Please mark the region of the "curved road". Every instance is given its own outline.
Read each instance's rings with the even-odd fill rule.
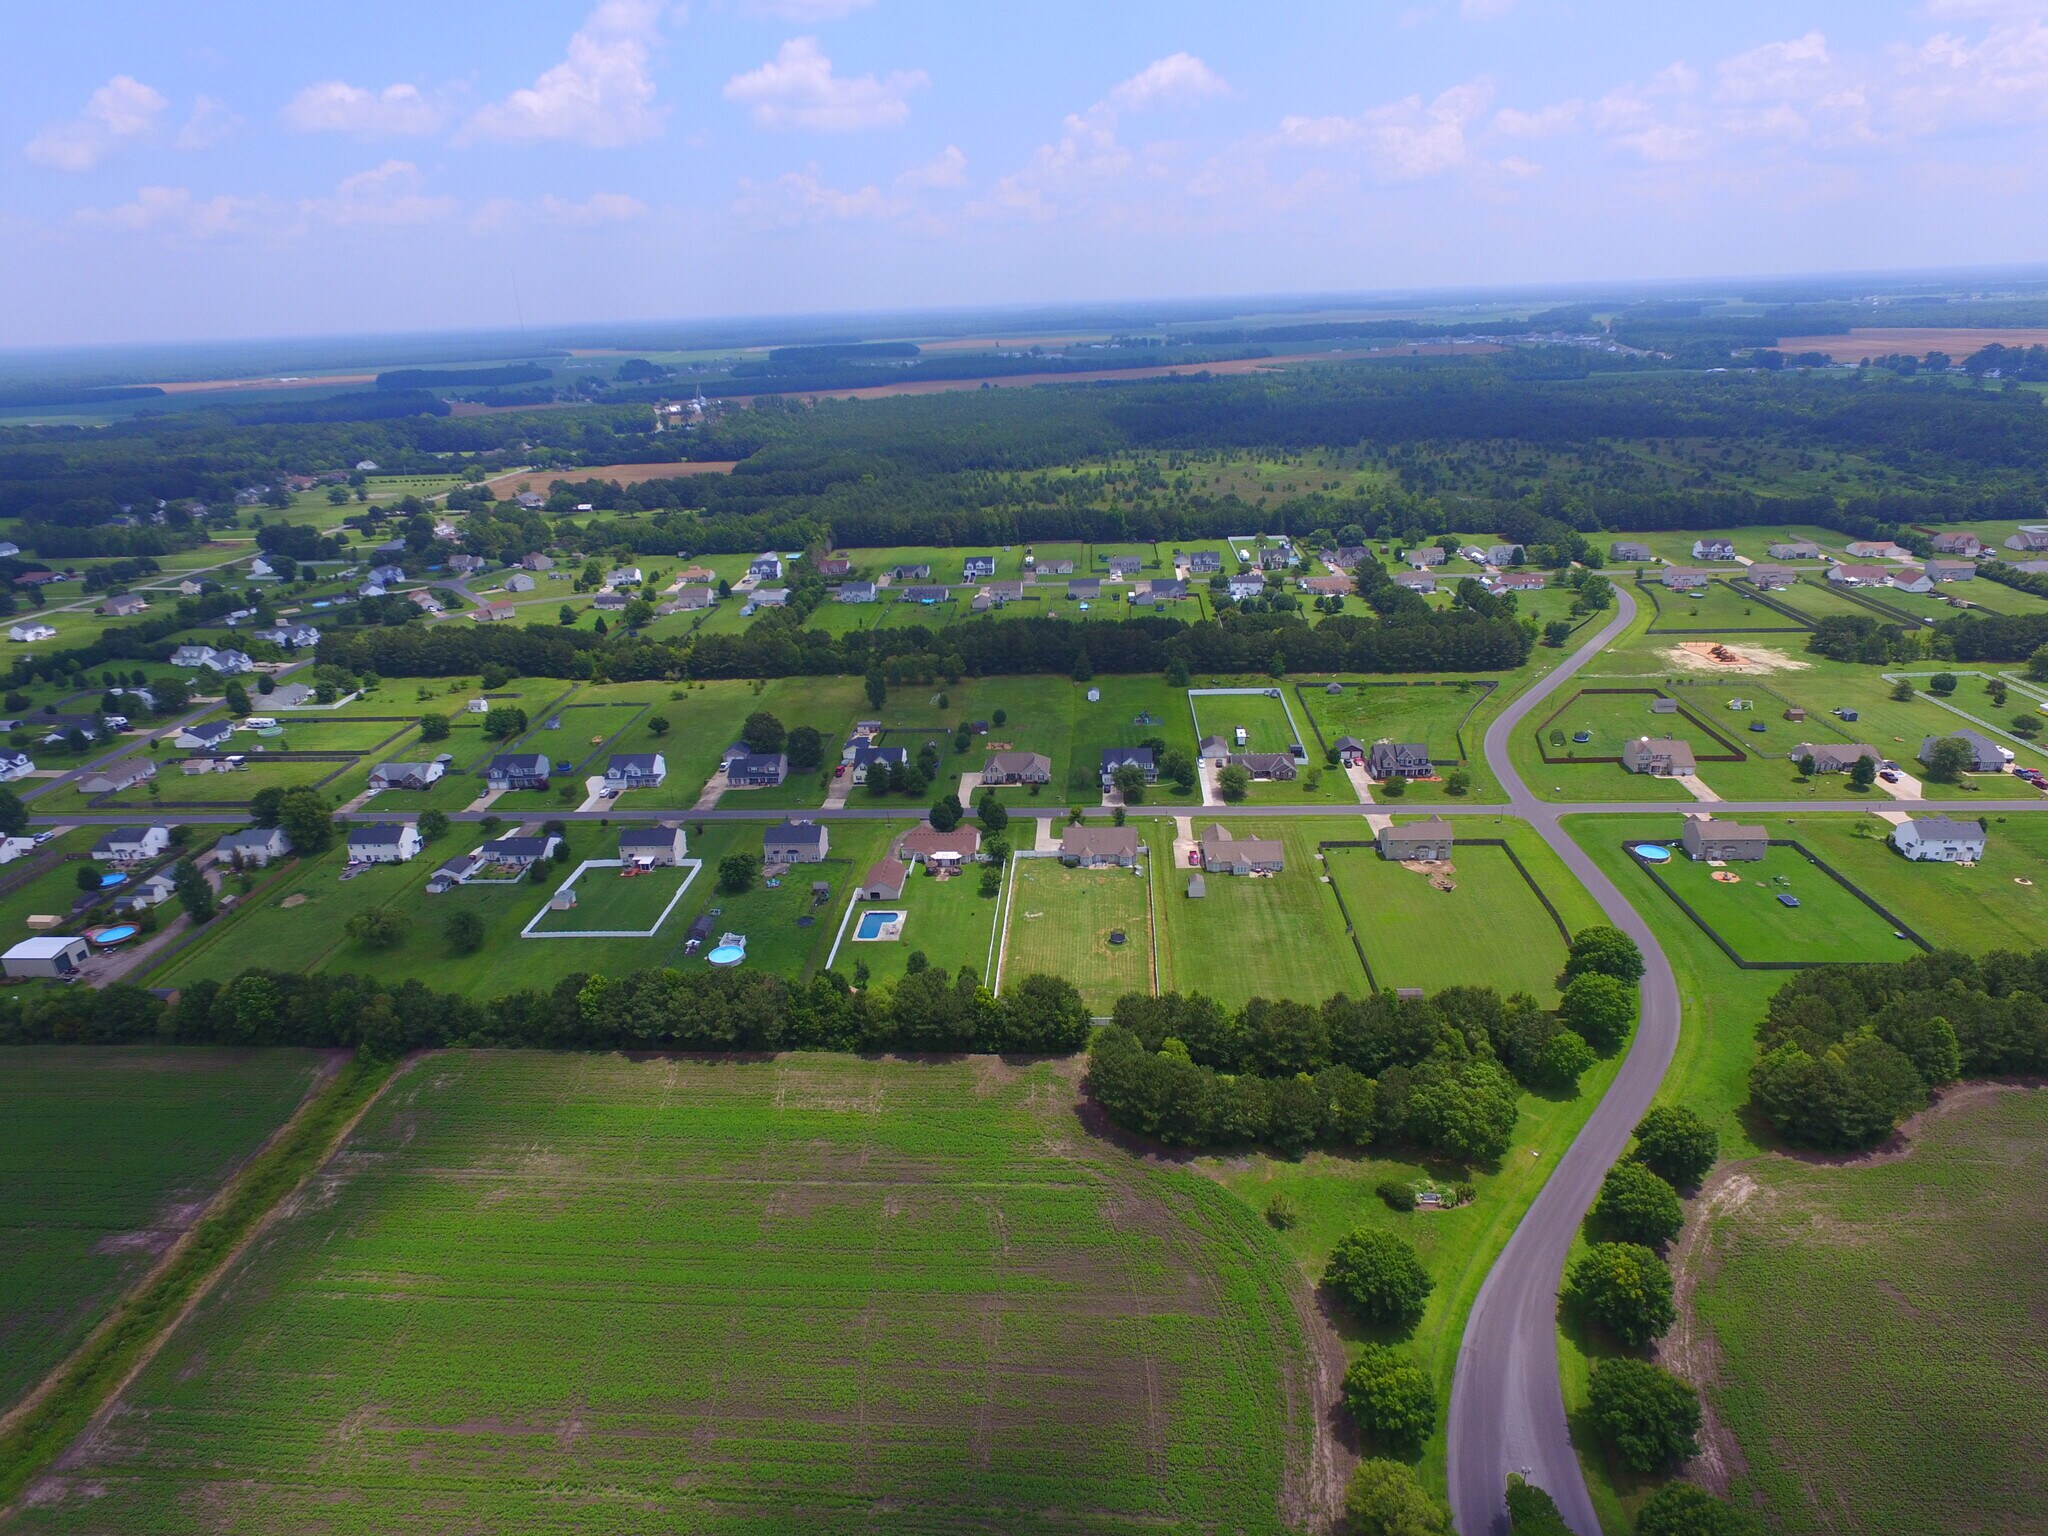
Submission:
[[[1644,955],[1640,1022],[1627,1055],[1608,1090],[1530,1207],[1483,1284],[1466,1326],[1454,1377],[1448,1424],[1448,1476],[1455,1524],[1462,1536],[1496,1536],[1509,1530],[1503,1494],[1507,1473],[1519,1472],[1552,1495],[1570,1528],[1582,1536],[1599,1536],[1600,1526],[1572,1443],[1561,1392],[1556,1312],[1563,1265],[1572,1241],[1610,1166],[1620,1156],[1672,1060],[1680,1025],[1680,1002],[1671,969],[1653,935],[1626,899],[1558,824],[1561,809],[1534,798],[1509,762],[1510,736],[1540,703],[1624,632],[1635,616],[1634,598],[1617,586],[1620,614],[1572,657],[1504,710],[1485,734],[1485,754],[1510,797],[1512,812],[1530,823],[1591,893],[1613,925],[1632,936]]]

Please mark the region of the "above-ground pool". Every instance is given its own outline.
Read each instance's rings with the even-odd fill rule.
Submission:
[[[722,942],[711,950],[706,957],[710,965],[729,968],[740,964],[745,956],[745,948],[743,943],[728,943]]]
[[[1670,860],[1672,854],[1668,848],[1659,845],[1646,843],[1633,846],[1633,852],[1647,863],[1662,863]]]
[[[872,910],[862,914],[856,927],[854,938],[861,941],[880,941],[898,939],[906,913],[890,910]]]
[[[102,875],[99,881],[100,889],[109,889],[120,885],[126,882],[129,877],[125,874],[116,872]]]
[[[101,945],[115,945],[135,936],[139,930],[135,924],[119,924],[90,930],[85,935],[91,942]]]

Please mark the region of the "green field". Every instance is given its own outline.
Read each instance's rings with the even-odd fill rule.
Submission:
[[[9,1404],[83,1338],[113,1302],[191,1222],[229,1173],[285,1120],[311,1083],[320,1057],[311,1051],[18,1047],[7,1050],[0,1079],[0,1340],[0,1408]]]
[[[1781,631],[1797,639],[1812,627],[1758,602],[1754,588],[1736,585],[1732,574],[1726,579],[1711,580],[1705,588],[1688,591],[1668,590],[1655,577],[1635,586],[1638,602],[1653,610],[1649,632],[1653,634],[1705,631],[1729,634],[1762,631]]]
[[[2041,1148],[2048,1139],[2048,1094],[1989,1088],[1963,1091],[1924,1121],[1906,1158],[1846,1169],[1769,1156],[1728,1168],[1704,1202],[1706,1224],[1687,1266],[1696,1278],[1695,1311],[1708,1336],[1691,1363],[1709,1367],[1705,1393],[1739,1449],[1738,1489],[1761,1500],[1772,1530],[1796,1536],[1843,1531],[2019,1531],[2035,1526],[2048,1494],[2048,1417],[2041,1412],[2039,1384],[2048,1371],[2039,1242],[2048,1207],[2039,1173]]]
[[[1890,924],[1794,848],[1773,846],[1762,861],[1731,863],[1717,871],[1680,853],[1656,872],[1743,960],[1755,962],[1847,963],[1908,958],[1919,950],[1896,936]],[[1777,899],[1787,893],[1801,904],[1793,909]],[[1739,876],[1739,882],[1715,880],[1715,874]],[[1639,880],[1654,884],[1648,872],[1639,868]]]
[[[1696,755],[1724,752],[1724,748],[1683,713],[1654,714],[1655,695],[1648,691],[1600,692],[1580,690],[1551,714],[1531,726],[1530,735],[1554,758],[1598,759],[1619,757],[1627,743],[1643,736],[1674,737],[1690,743]],[[1547,764],[1548,771],[1576,771],[1576,765],[1569,762]],[[1677,702],[1698,714],[1700,706],[1687,697],[1680,697]],[[1581,732],[1589,733],[1591,740],[1581,743],[1574,739]]]
[[[977,871],[942,880],[927,875],[921,866],[907,877],[900,900],[855,903],[855,915],[846,927],[832,968],[851,980],[857,965],[865,965],[873,982],[893,982],[905,973],[910,954],[923,953],[931,964],[954,971],[966,965],[986,982],[994,971],[993,942],[1002,908],[1001,897],[982,897]],[[894,910],[906,913],[901,939],[893,941],[856,941],[853,936],[861,911]],[[843,915],[844,907],[836,901],[827,911]]]
[[[1288,997],[1314,1002],[1339,992],[1357,995],[1366,990],[1365,976],[1345,931],[1341,912],[1323,879],[1315,845],[1320,837],[1356,835],[1357,827],[1289,821],[1262,824],[1233,818],[1228,824],[1234,836],[1279,837],[1286,849],[1286,869],[1275,877],[1207,876],[1203,899],[1188,898],[1189,869],[1173,865],[1171,831],[1165,828],[1152,832],[1154,895],[1160,930],[1160,983],[1162,990],[1205,994],[1233,1009],[1251,997]],[[1206,823],[1197,815],[1192,823],[1198,836]]]
[[[1335,1513],[1310,1468],[1324,1403],[1314,1385],[1307,1286],[1255,1214],[1210,1180],[1154,1166],[1077,1132],[1072,1065],[1010,1066],[989,1057],[933,1065],[819,1056],[717,1064],[465,1051],[402,1076],[356,1131],[321,1199],[301,1203],[171,1340],[126,1396],[126,1411],[16,1519],[24,1532],[319,1529],[331,1533],[569,1530],[597,1522],[609,1533],[959,1531],[1275,1533]]]
[[[1305,748],[1314,737],[1304,722],[1299,737],[1293,728],[1287,710],[1289,701],[1260,693],[1217,696],[1191,693],[1189,698],[1192,705],[1198,738],[1221,736],[1233,751],[1260,753],[1285,753],[1298,743]],[[1241,726],[1247,733],[1247,743],[1240,748],[1234,731]]]
[[[1149,879],[1124,868],[1069,868],[1054,857],[1015,859],[1010,866],[1001,970],[1004,979],[1043,971],[1067,977],[1098,1016],[1107,1015],[1119,995],[1154,991]],[[1124,944],[1110,944],[1112,931],[1124,932]]]
[[[1432,990],[1451,983],[1492,986],[1503,992],[1526,991],[1547,1004],[1555,995],[1554,981],[1565,960],[1565,941],[1539,899],[1502,849],[1463,842],[1463,822],[1452,862],[1454,890],[1446,892],[1369,848],[1331,850],[1326,867],[1349,909],[1374,978],[1381,988],[1416,987]]]
[[[663,910],[692,877],[703,878],[701,871],[687,866],[658,867],[629,875],[620,869],[601,866],[583,871],[572,883],[578,901],[574,908],[558,911],[548,906],[533,930],[537,934],[592,934],[605,931],[650,932],[663,922]],[[574,866],[558,866],[563,876],[535,889],[552,893],[566,883]]]

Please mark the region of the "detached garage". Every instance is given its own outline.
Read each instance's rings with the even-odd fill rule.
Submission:
[[[20,942],[0,956],[0,966],[8,977],[68,978],[77,974],[89,957],[89,947],[85,939],[74,937],[35,937]]]

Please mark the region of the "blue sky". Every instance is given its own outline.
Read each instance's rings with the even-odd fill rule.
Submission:
[[[1304,0],[1266,5],[862,0],[638,0],[520,5],[374,0],[319,7],[234,0],[74,4],[15,8],[8,31],[15,84],[1,100],[0,345],[25,345],[1186,296],[1826,271],[2041,260],[2048,227],[2048,0],[1668,4],[1598,0]]]

